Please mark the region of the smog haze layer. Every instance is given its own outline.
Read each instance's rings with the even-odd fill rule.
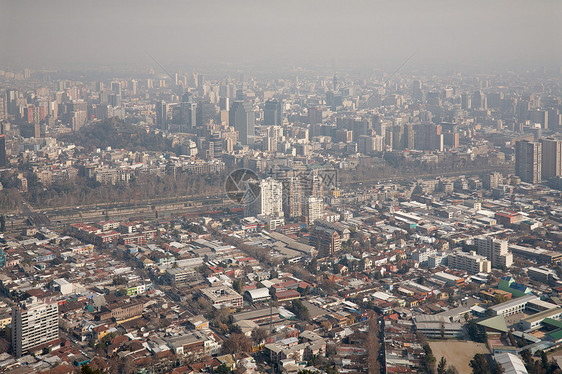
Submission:
[[[0,64],[7,66],[49,67],[142,66],[153,63],[150,55],[166,66],[181,67],[230,66],[243,65],[271,68],[288,65],[350,67],[356,68],[393,67],[413,55],[408,67],[442,67],[461,69],[511,68],[525,66],[558,68],[562,55],[560,47],[562,2],[554,0],[532,2],[516,0],[486,1],[455,1],[435,0],[373,1],[297,0],[275,1],[252,0],[230,1],[57,1],[4,1],[0,1]]]

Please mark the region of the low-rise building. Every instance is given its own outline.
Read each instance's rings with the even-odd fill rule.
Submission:
[[[215,308],[235,307],[237,308],[243,306],[243,297],[231,288],[227,286],[221,285],[222,286],[209,287],[201,290],[202,295],[210,301]]]

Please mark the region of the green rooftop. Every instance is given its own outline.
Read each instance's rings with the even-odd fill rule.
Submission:
[[[486,328],[488,328],[503,332],[508,332],[508,328],[506,324],[505,319],[503,315],[499,315],[477,322],[477,324]]]
[[[550,340],[555,342],[561,339],[562,339],[562,328],[560,328],[546,335],[549,339]]]
[[[562,328],[562,321],[553,319],[551,318],[545,318],[542,322],[545,324],[558,328]]]

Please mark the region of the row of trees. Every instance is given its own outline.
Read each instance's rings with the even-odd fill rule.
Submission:
[[[477,324],[475,320],[470,320],[467,324],[466,326],[469,336],[473,341],[482,343],[486,342],[487,337],[486,334],[485,328],[482,326]]]
[[[28,180],[28,193],[22,193],[16,187],[6,188],[0,192],[0,209],[5,211],[14,210],[21,206],[24,199],[37,207],[68,207],[89,204],[100,204],[120,202],[126,204],[132,204],[149,201],[155,197],[162,198],[173,198],[178,196],[201,195],[203,191],[208,195],[222,192],[224,175],[196,175],[185,173],[179,173],[174,177],[162,177],[151,174],[143,174],[133,177],[129,183],[113,185],[107,184],[101,184],[91,179],[83,177],[78,177],[74,180],[60,181],[53,182],[48,188],[39,182],[33,173],[27,171],[26,176]],[[4,178],[0,178],[1,183]]]
[[[549,360],[546,353],[541,350],[536,353],[537,357],[533,357],[530,351],[526,349],[521,352],[521,356],[525,366],[529,374],[562,374],[562,371],[554,360]],[[472,368],[472,374],[501,374],[505,372],[502,366],[487,359],[486,355],[480,353],[475,355],[468,365]],[[438,372],[438,374],[444,373],[446,372]]]
[[[505,372],[502,366],[496,363],[489,363],[486,357],[486,355],[478,353],[473,358],[469,363],[469,365],[472,369],[473,374],[501,374]]]
[[[521,351],[521,356],[527,370],[529,374],[562,374],[562,370],[558,368],[558,364],[553,360],[548,360],[548,357],[545,351],[540,350],[535,354],[539,357],[536,360],[528,349]]]

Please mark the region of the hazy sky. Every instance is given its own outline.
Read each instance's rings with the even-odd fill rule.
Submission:
[[[151,65],[149,53],[165,64],[193,66],[220,63],[245,64],[330,64],[366,67],[397,64],[415,53],[409,65],[440,64],[484,67],[504,63],[511,66],[515,63],[554,66],[562,66],[562,0],[481,0],[469,1],[441,0],[279,0],[233,0],[169,1],[165,0],[103,1],[56,1],[0,0],[0,64],[23,67],[116,64]]]

